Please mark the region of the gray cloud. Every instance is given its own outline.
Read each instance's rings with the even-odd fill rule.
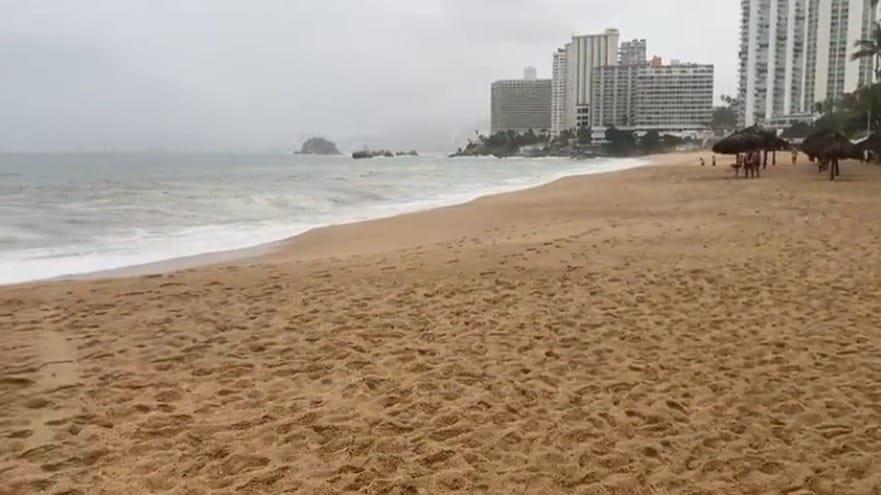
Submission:
[[[615,26],[625,38],[648,38],[650,54],[716,64],[717,94],[735,92],[738,13],[736,2],[697,0],[617,0],[305,0],[150,0],[89,0],[66,2],[0,0],[0,149],[32,151],[43,150],[145,149],[242,150],[290,149],[297,141],[313,134],[324,134],[349,146],[415,146],[444,149],[488,119],[489,82],[519,76],[524,65],[535,65],[546,78],[550,72],[551,54],[573,34],[596,32]]]

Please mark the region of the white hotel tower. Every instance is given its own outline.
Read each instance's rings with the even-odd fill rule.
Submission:
[[[564,130],[572,130],[590,127],[590,108],[592,93],[592,79],[594,68],[618,64],[619,31],[615,29],[608,29],[600,34],[573,36],[570,42],[554,54],[553,68],[551,126],[551,133],[555,136]]]
[[[872,0],[741,0],[742,9],[739,96],[741,103],[741,123],[745,125],[760,123],[784,125],[791,121],[805,118],[816,109],[816,104],[840,99],[842,95],[870,82],[873,76],[873,63],[868,60],[851,61],[856,41],[870,37],[873,22],[878,16]]]

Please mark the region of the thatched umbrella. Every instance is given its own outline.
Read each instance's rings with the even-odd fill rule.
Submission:
[[[870,151],[875,158],[881,159],[881,131],[876,131],[867,137],[863,142],[858,145],[862,151]]]
[[[755,125],[741,130],[740,133],[754,135],[760,137],[763,141],[763,148],[769,150],[782,150],[787,148],[790,146],[788,142],[778,137],[776,131],[762,128],[757,125]]]
[[[777,135],[776,131],[761,128],[755,125],[743,131],[754,134],[760,137],[763,141],[762,152],[763,150],[763,163],[764,167],[767,167],[767,163],[768,151],[772,152],[773,158],[773,162],[776,166],[776,151],[781,151],[791,149],[791,144]]]
[[[758,150],[763,148],[764,142],[763,137],[749,133],[738,132],[724,138],[715,144],[712,149],[715,154],[723,154],[734,155]]]
[[[737,132],[724,138],[715,144],[712,149],[714,153],[721,154],[729,154],[738,156],[735,176],[739,175],[741,164],[744,170],[744,177],[748,178],[752,176],[759,177],[759,163],[753,160],[752,153],[762,148],[764,141],[762,137],[751,133]],[[742,162],[740,157],[741,153],[746,155]]]
[[[860,159],[864,156],[861,148],[853,143],[845,136],[839,132],[835,132],[830,134],[826,134],[820,141],[817,151],[817,157],[823,162],[829,163],[830,167],[830,179],[833,180],[840,174],[839,160],[844,159]]]
[[[830,139],[834,139],[836,132],[830,130],[822,129],[808,136],[802,143],[801,146],[802,151],[812,159],[816,159],[819,155],[820,151],[823,147],[825,142]]]
[[[775,135],[771,136],[766,139],[765,152],[765,165],[767,165],[767,151],[771,150],[773,158],[773,164],[776,165],[776,151],[784,151],[792,149],[793,145],[786,140],[779,137]]]
[[[783,151],[792,149],[792,145],[790,142],[775,135],[766,139],[766,144],[765,149],[773,151]]]
[[[735,154],[753,151],[779,151],[791,148],[791,144],[787,141],[778,137],[775,131],[766,129],[756,126],[752,126],[740,130],[718,142],[713,149],[714,152],[722,154]]]
[[[761,128],[757,126],[752,126],[740,130],[728,136],[720,141],[713,147],[713,152],[721,154],[733,154],[750,153],[755,151],[759,151],[763,152],[763,163],[767,167],[767,151],[787,150],[791,147],[790,143],[778,137],[775,131]],[[748,177],[751,171],[758,175],[758,169],[752,169],[752,164],[748,163],[746,167]]]

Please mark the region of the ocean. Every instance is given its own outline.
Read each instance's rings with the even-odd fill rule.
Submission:
[[[349,157],[298,156],[285,154],[243,154],[99,153],[95,154],[0,154],[0,284],[40,280],[127,267],[201,254],[240,249],[278,241],[317,227],[354,222],[466,202],[480,196],[537,186],[566,176],[606,172],[639,166],[635,159],[609,159],[578,161],[563,159],[446,158],[443,154],[355,161]]]

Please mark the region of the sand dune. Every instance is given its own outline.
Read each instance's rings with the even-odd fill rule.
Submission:
[[[694,154],[659,158],[658,166],[609,175],[568,179],[534,190],[487,198],[468,205],[309,233],[273,253],[252,260],[140,278],[42,284],[0,289],[0,493],[362,493],[797,494],[881,494],[881,171],[881,167],[844,164],[842,181],[831,183],[809,166],[778,166],[759,180],[732,180],[726,168],[699,168]]]

